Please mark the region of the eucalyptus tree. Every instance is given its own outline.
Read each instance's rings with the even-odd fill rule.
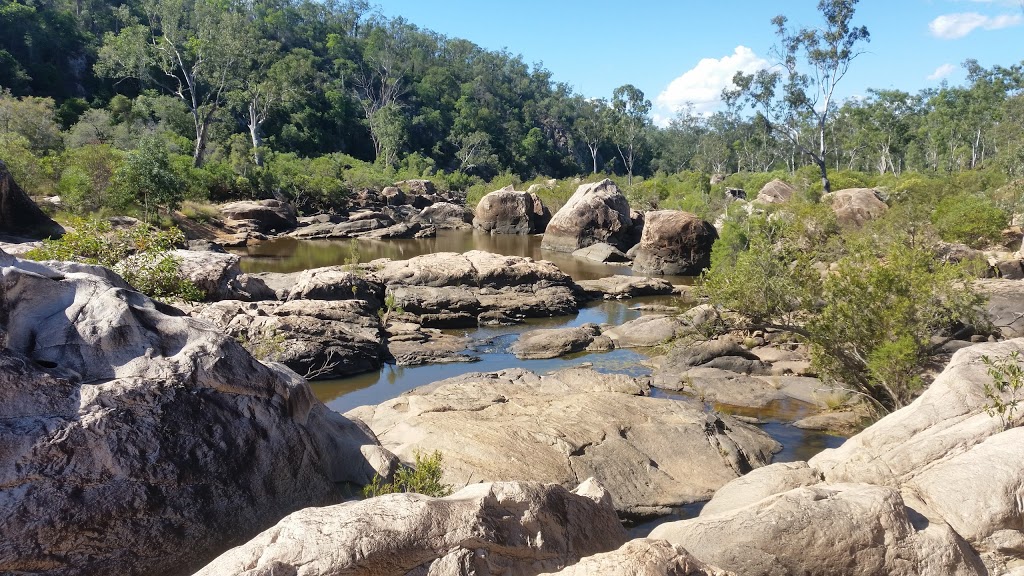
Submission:
[[[209,137],[210,126],[219,110],[227,103],[227,95],[238,79],[244,43],[245,26],[242,14],[227,2],[220,0],[144,0],[142,4],[143,19],[135,23],[131,17],[119,33],[106,32],[95,68],[99,75],[120,80],[137,78],[144,87],[154,86],[180,100],[188,109],[194,125],[193,164],[201,165]]]
[[[598,172],[598,157],[601,145],[609,138],[609,114],[610,110],[607,101],[603,99],[589,99],[579,96],[574,99],[575,119],[573,126],[573,131],[577,142],[586,148],[591,158],[592,170],[593,175]]]
[[[631,186],[635,166],[638,159],[647,143],[647,136],[650,124],[648,116],[651,109],[651,101],[645,98],[644,92],[629,83],[613,90],[612,109],[614,114],[613,131],[613,139],[628,175],[628,182]]]
[[[828,120],[835,107],[835,89],[859,54],[858,44],[869,41],[870,37],[867,27],[851,25],[858,0],[819,0],[818,9],[824,19],[823,27],[790,29],[786,15],[779,15],[772,20],[780,43],[775,49],[778,67],[749,74],[738,72],[733,79],[733,86],[723,92],[727,103],[745,102],[758,111],[798,150],[812,159],[819,169],[824,190],[830,191],[827,164],[829,149],[827,137]],[[802,128],[809,123],[814,126],[813,138],[806,138]]]

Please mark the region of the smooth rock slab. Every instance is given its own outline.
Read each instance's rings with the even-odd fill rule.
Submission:
[[[614,549],[626,540],[626,534],[615,514],[608,493],[590,479],[573,493],[558,485],[523,482],[473,484],[448,497],[439,499],[416,494],[394,494],[323,508],[311,508],[294,513],[241,547],[233,548],[198,572],[195,576],[274,576],[285,574],[404,576],[411,574],[451,575],[492,574],[527,576],[558,569],[590,555]]]
[[[582,280],[577,283],[590,298],[620,299],[654,295],[669,295],[674,293],[674,286],[669,282],[661,278],[653,278],[642,276],[615,275],[595,280]]]
[[[470,374],[421,387],[380,405],[357,408],[348,414],[364,420],[377,434],[383,445],[410,462],[417,450],[428,453],[438,450],[445,456],[445,481],[459,487],[474,482],[528,478],[571,486],[592,475],[613,495],[618,511],[640,517],[667,513],[671,507],[708,498],[724,483],[767,462],[779,445],[758,429],[728,417],[705,414],[698,404],[646,397],[646,383],[621,375],[604,375],[588,369],[572,369],[541,377],[520,369]]]

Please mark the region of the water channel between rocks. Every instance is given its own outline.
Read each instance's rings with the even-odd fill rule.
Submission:
[[[386,365],[379,371],[342,379],[311,382],[313,391],[328,407],[343,413],[359,406],[381,403],[419,386],[470,372],[487,372],[511,368],[524,368],[540,374],[583,364],[591,365],[598,371],[643,376],[651,373],[644,360],[660,351],[619,349],[607,352],[586,352],[546,360],[520,360],[507,350],[521,333],[540,328],[564,328],[589,323],[619,325],[647,313],[637,308],[646,305],[672,305],[678,303],[674,297],[643,297],[629,300],[595,302],[582,308],[576,316],[534,319],[517,326],[484,327],[450,332],[468,337],[470,344],[466,353],[479,358],[477,362],[437,364],[406,367]],[[524,256],[551,261],[577,281],[633,272],[628,266],[601,264],[578,259],[572,255],[540,250],[541,236],[494,236],[466,231],[444,231],[435,238],[385,241],[355,240],[360,263],[379,258],[406,259],[429,253],[481,250],[504,255]],[[717,405],[707,408],[758,419],[763,430],[783,445],[783,450],[774,457],[773,462],[806,460],[824,449],[839,446],[843,438],[816,431],[798,429],[789,423],[810,414],[810,406],[794,400],[769,405],[761,410]],[[282,238],[249,248],[243,255],[242,268],[247,272],[288,272],[340,264],[352,256],[352,241],[302,240]],[[680,507],[674,515],[634,527],[634,536],[643,536],[659,523],[697,515],[703,503]],[[683,398],[677,393],[652,389],[652,397]],[[675,284],[692,283],[691,277],[665,277]]]

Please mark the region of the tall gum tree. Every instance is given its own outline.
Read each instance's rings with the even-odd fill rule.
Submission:
[[[733,87],[724,91],[725,100],[730,103],[744,101],[763,114],[774,130],[781,132],[799,151],[811,158],[819,168],[824,192],[831,191],[826,165],[829,148],[826,138],[829,114],[833,112],[836,86],[847,73],[852,62],[859,55],[858,44],[870,41],[867,27],[851,25],[858,0],[819,0],[818,9],[824,19],[824,27],[791,29],[784,14],[772,19],[779,41],[775,51],[778,67],[750,74],[738,73],[733,78]],[[813,140],[806,138],[801,127],[809,120],[814,127]]]
[[[137,79],[145,86],[154,86],[176,97],[186,105],[194,123],[195,143],[193,154],[194,165],[201,165],[209,137],[209,129],[216,113],[227,102],[227,94],[238,77],[244,24],[242,15],[225,0],[145,0],[143,4],[144,20],[127,26],[118,33],[106,33],[95,69],[99,75],[117,79]]]

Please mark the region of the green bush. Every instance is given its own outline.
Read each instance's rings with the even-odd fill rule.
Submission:
[[[184,241],[184,235],[177,229],[159,230],[141,223],[131,227],[114,229],[107,220],[88,220],[76,220],[64,236],[56,240],[44,240],[42,246],[27,253],[26,258],[37,260],[74,261],[105,266],[117,272],[131,285],[141,292],[158,299],[179,299],[187,301],[199,301],[205,296],[191,281],[182,276],[178,261],[170,254],[170,250]]]
[[[363,497],[369,498],[392,493],[418,493],[433,497],[442,497],[450,495],[452,491],[451,486],[441,482],[442,474],[442,456],[440,452],[436,451],[427,457],[418,452],[415,455],[415,461],[412,467],[402,467],[395,475],[394,481],[390,483],[385,482],[381,477],[375,475],[371,483],[363,488]]]
[[[975,248],[983,248],[999,240],[1001,232],[1008,222],[1010,216],[991,200],[984,196],[963,194],[948,196],[939,202],[932,216],[932,221],[942,239],[951,242],[962,243]]]

